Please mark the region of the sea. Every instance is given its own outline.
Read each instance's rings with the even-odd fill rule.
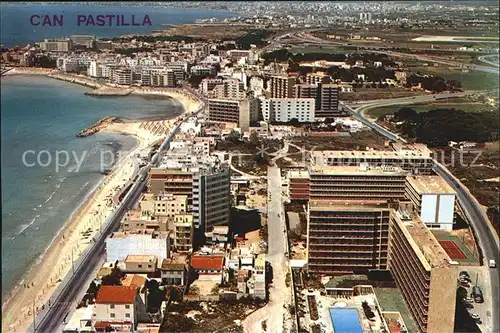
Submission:
[[[38,261],[63,226],[96,188],[104,176],[101,171],[101,159],[108,163],[113,155],[115,160],[134,149],[138,142],[131,136],[102,132],[83,138],[77,138],[75,133],[106,116],[116,116],[126,121],[148,118],[172,117],[182,112],[182,107],[177,100],[136,96],[116,97],[98,97],[85,95],[89,88],[38,75],[9,75],[1,77],[1,183],[2,205],[2,304],[13,289],[24,277],[31,266]],[[146,33],[159,28],[160,23],[168,24],[194,22],[197,18],[230,17],[230,13],[151,7],[140,9],[133,7],[113,7],[49,5],[9,5],[1,4],[1,42],[4,46],[27,43],[36,40],[74,34],[95,34],[101,37],[112,37],[130,33]],[[51,30],[33,29],[27,24],[18,24],[28,19],[34,13],[76,13],[97,14],[112,10],[116,13],[135,12],[150,13],[152,22],[157,26],[144,29],[135,27],[101,27],[85,29],[69,26]],[[61,166],[57,168],[56,157]],[[80,168],[77,163],[82,160]]]
[[[130,34],[148,34],[155,30],[165,30],[169,28],[161,24],[177,24],[192,23],[197,19],[233,17],[237,15],[226,12],[192,9],[167,8],[153,5],[153,3],[135,6],[120,6],[107,3],[94,2],[90,5],[74,4],[35,4],[28,3],[0,3],[0,10],[1,44],[5,47],[11,47],[17,45],[22,46],[46,39],[51,38],[69,37],[76,34],[87,34],[94,35],[98,38],[108,38]],[[142,23],[144,15],[148,15],[152,25],[136,26],[96,26],[83,23],[78,27],[77,15],[92,15],[94,20],[98,14],[105,15],[110,14],[123,15],[126,22],[131,22],[133,14],[136,22]],[[30,21],[31,15],[38,15],[43,19],[47,15],[52,19],[54,15],[63,15],[63,26],[33,26]]]

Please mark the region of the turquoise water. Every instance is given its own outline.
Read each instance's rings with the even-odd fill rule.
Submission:
[[[143,98],[138,96],[116,97],[95,97],[83,95],[89,88],[41,76],[2,76],[1,83],[1,139],[2,235],[2,300],[44,251],[65,222],[103,177],[101,173],[101,158],[108,164],[112,155],[117,156],[133,149],[138,142],[133,137],[102,132],[85,138],[78,138],[74,135],[80,130],[107,115],[123,117],[124,121],[147,117],[169,117],[180,113],[182,108],[176,100]],[[57,171],[55,161],[57,151],[67,151],[69,155],[68,163]],[[61,165],[66,163],[65,155],[59,153]],[[24,164],[22,155],[28,151],[25,160],[31,167]],[[48,151],[41,154],[39,164],[36,157],[42,151]],[[79,171],[76,164],[81,158],[82,162]],[[49,165],[49,154],[52,161]]]
[[[329,310],[335,333],[363,333],[363,331],[360,320],[358,312],[355,308],[331,308]]]

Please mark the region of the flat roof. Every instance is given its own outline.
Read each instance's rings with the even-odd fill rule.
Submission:
[[[410,218],[403,216],[400,211],[394,212],[397,217],[396,221],[400,224],[403,233],[409,241],[410,245],[416,250],[417,255],[426,268],[429,269],[435,267],[445,267],[450,265],[452,261],[440,244],[434,235],[420,218],[417,214],[412,214]]]
[[[456,194],[456,191],[441,177],[437,175],[430,175],[428,176],[408,176],[407,179],[408,182],[418,194]]]
[[[157,258],[155,255],[127,255],[126,259],[124,261],[125,263],[130,262],[153,262],[158,259]]]
[[[364,159],[387,158],[400,159],[405,158],[412,159],[432,158],[428,154],[420,151],[383,151],[379,150],[359,151],[326,151],[316,151],[312,152],[312,157],[335,158],[341,158]]]
[[[398,167],[375,167],[365,166],[367,167],[359,166],[337,166],[318,165],[314,166],[309,166],[309,174],[343,175],[388,175],[386,176],[395,175],[399,175],[404,176],[408,174],[408,172]]]
[[[305,170],[294,170],[292,171],[288,171],[288,178],[291,179],[309,179],[309,172]]]
[[[368,211],[384,209],[388,210],[389,209],[387,201],[380,201],[368,202],[360,200],[309,200],[309,209],[312,211],[343,211]]]

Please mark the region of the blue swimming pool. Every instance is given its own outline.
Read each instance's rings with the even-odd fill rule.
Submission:
[[[334,329],[334,333],[363,333],[363,332],[359,316],[357,310],[354,308],[330,308],[330,314]]]

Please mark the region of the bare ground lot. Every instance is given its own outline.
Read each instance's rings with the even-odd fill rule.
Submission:
[[[169,309],[161,328],[161,332],[190,332],[195,333],[218,332],[243,332],[242,328],[237,326],[234,321],[237,320],[242,320],[250,313],[265,305],[265,303],[251,300],[241,299],[239,301],[214,303],[208,302],[188,302],[172,304]]]

